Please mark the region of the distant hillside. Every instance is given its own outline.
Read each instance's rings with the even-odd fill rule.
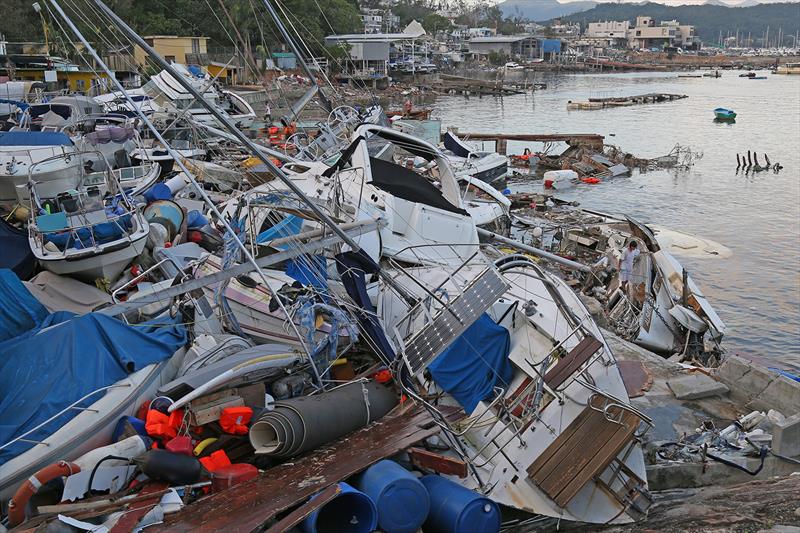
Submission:
[[[628,20],[633,24],[637,16],[643,15],[652,16],[658,21],[675,19],[682,23],[694,25],[698,36],[707,44],[716,43],[721,31],[723,36],[732,35],[738,30],[740,37],[746,37],[749,32],[754,40],[761,39],[769,27],[770,43],[777,37],[780,28],[784,37],[783,46],[792,46],[796,32],[800,31],[800,3],[785,3],[763,4],[746,7],[728,7],[716,5],[669,6],[650,2],[641,4],[615,3],[607,3],[599,4],[589,10],[572,14],[564,18],[585,25],[590,22],[613,20],[619,21]]]
[[[560,3],[556,0],[505,0],[497,5],[502,11],[504,16],[509,17],[519,16],[526,19],[534,21],[539,21],[548,20],[587,10],[595,7],[598,3],[591,1],[581,1]]]

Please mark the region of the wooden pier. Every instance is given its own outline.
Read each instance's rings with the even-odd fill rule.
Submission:
[[[601,109],[609,107],[620,107],[633,105],[648,104],[666,102],[688,98],[688,95],[667,93],[648,93],[644,94],[618,97],[590,98],[586,101],[569,101],[567,104],[567,109],[574,110],[584,110]]]
[[[454,131],[452,132],[465,141],[491,141],[495,142],[495,151],[502,154],[507,154],[507,141],[540,142],[546,143],[551,142],[563,142],[570,146],[587,146],[597,150],[602,150],[604,142],[604,136],[597,134],[513,134],[491,133],[466,133]]]
[[[520,85],[508,83],[501,79],[495,80],[484,80],[444,74],[439,76],[439,82],[434,85],[434,89],[443,93],[448,93],[502,96],[519,94],[523,94],[527,91],[521,89]],[[530,88],[533,89],[533,84],[530,84]]]

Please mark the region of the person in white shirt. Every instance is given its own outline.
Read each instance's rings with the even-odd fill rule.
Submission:
[[[626,291],[628,282],[630,281],[633,269],[634,260],[640,255],[640,251],[638,248],[638,243],[634,240],[632,240],[624,251],[620,263],[619,268],[620,272],[619,276],[622,290]]]

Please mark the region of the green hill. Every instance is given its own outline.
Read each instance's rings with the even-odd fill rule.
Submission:
[[[707,44],[717,43],[721,31],[723,38],[735,34],[738,29],[740,38],[746,38],[749,33],[755,43],[759,43],[769,27],[769,42],[774,44],[780,28],[783,38],[783,46],[792,46],[796,34],[800,29],[800,3],[781,3],[763,4],[747,7],[728,7],[717,5],[699,5],[669,6],[650,2],[637,4],[623,3],[607,3],[599,4],[591,9],[561,18],[580,23],[584,26],[590,22],[613,20],[617,21],[628,20],[633,24],[637,16],[652,16],[658,21],[676,19],[682,23],[694,25],[698,36]]]

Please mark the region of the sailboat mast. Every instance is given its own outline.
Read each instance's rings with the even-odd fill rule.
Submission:
[[[214,214],[232,236],[237,246],[247,260],[261,277],[268,289],[272,292],[270,285],[266,283],[267,277],[250,252],[196,180],[192,173],[186,168],[180,156],[163,137],[154,126],[152,122],[134,103],[127,92],[106,64],[70,18],[63,10],[56,0],[49,0],[54,8],[104,71],[118,90],[123,94],[129,104],[136,110],[146,126],[151,130],[157,139],[165,148]],[[320,386],[324,389],[324,385],[312,357],[310,349],[293,320],[289,319],[288,323],[298,338],[303,349],[307,355],[316,379]],[[220,116],[222,115],[201,96],[190,84],[191,94],[208,109]],[[183,77],[174,73],[170,68],[169,73],[175,78],[183,82]],[[289,316],[280,299],[276,298],[284,313]],[[258,155],[262,159],[270,159]],[[337,227],[335,229],[345,233]],[[99,6],[105,7],[101,2]]]
[[[283,38],[295,56],[304,71],[311,81],[313,91],[318,94],[323,105],[329,114],[333,110],[332,105],[320,88],[317,82],[314,74],[306,62],[297,45],[292,38],[269,0],[263,0],[265,6],[270,14]],[[305,105],[310,98],[303,98],[299,101]],[[297,114],[293,106],[292,110],[293,114]]]
[[[203,98],[192,85],[179,74],[175,72],[171,65],[166,61],[133,30],[123,21],[101,0],[93,0],[94,4],[105,14],[109,17],[113,24],[118,27],[123,34],[146,53],[157,65],[168,73],[190,94],[231,134],[244,146],[251,155],[257,158],[297,196],[322,223],[328,227],[348,245],[355,251],[360,251],[360,246],[352,238],[339,228],[335,222],[313,202],[304,193],[287,175],[259,150],[257,146],[224,115],[218,109]]]

